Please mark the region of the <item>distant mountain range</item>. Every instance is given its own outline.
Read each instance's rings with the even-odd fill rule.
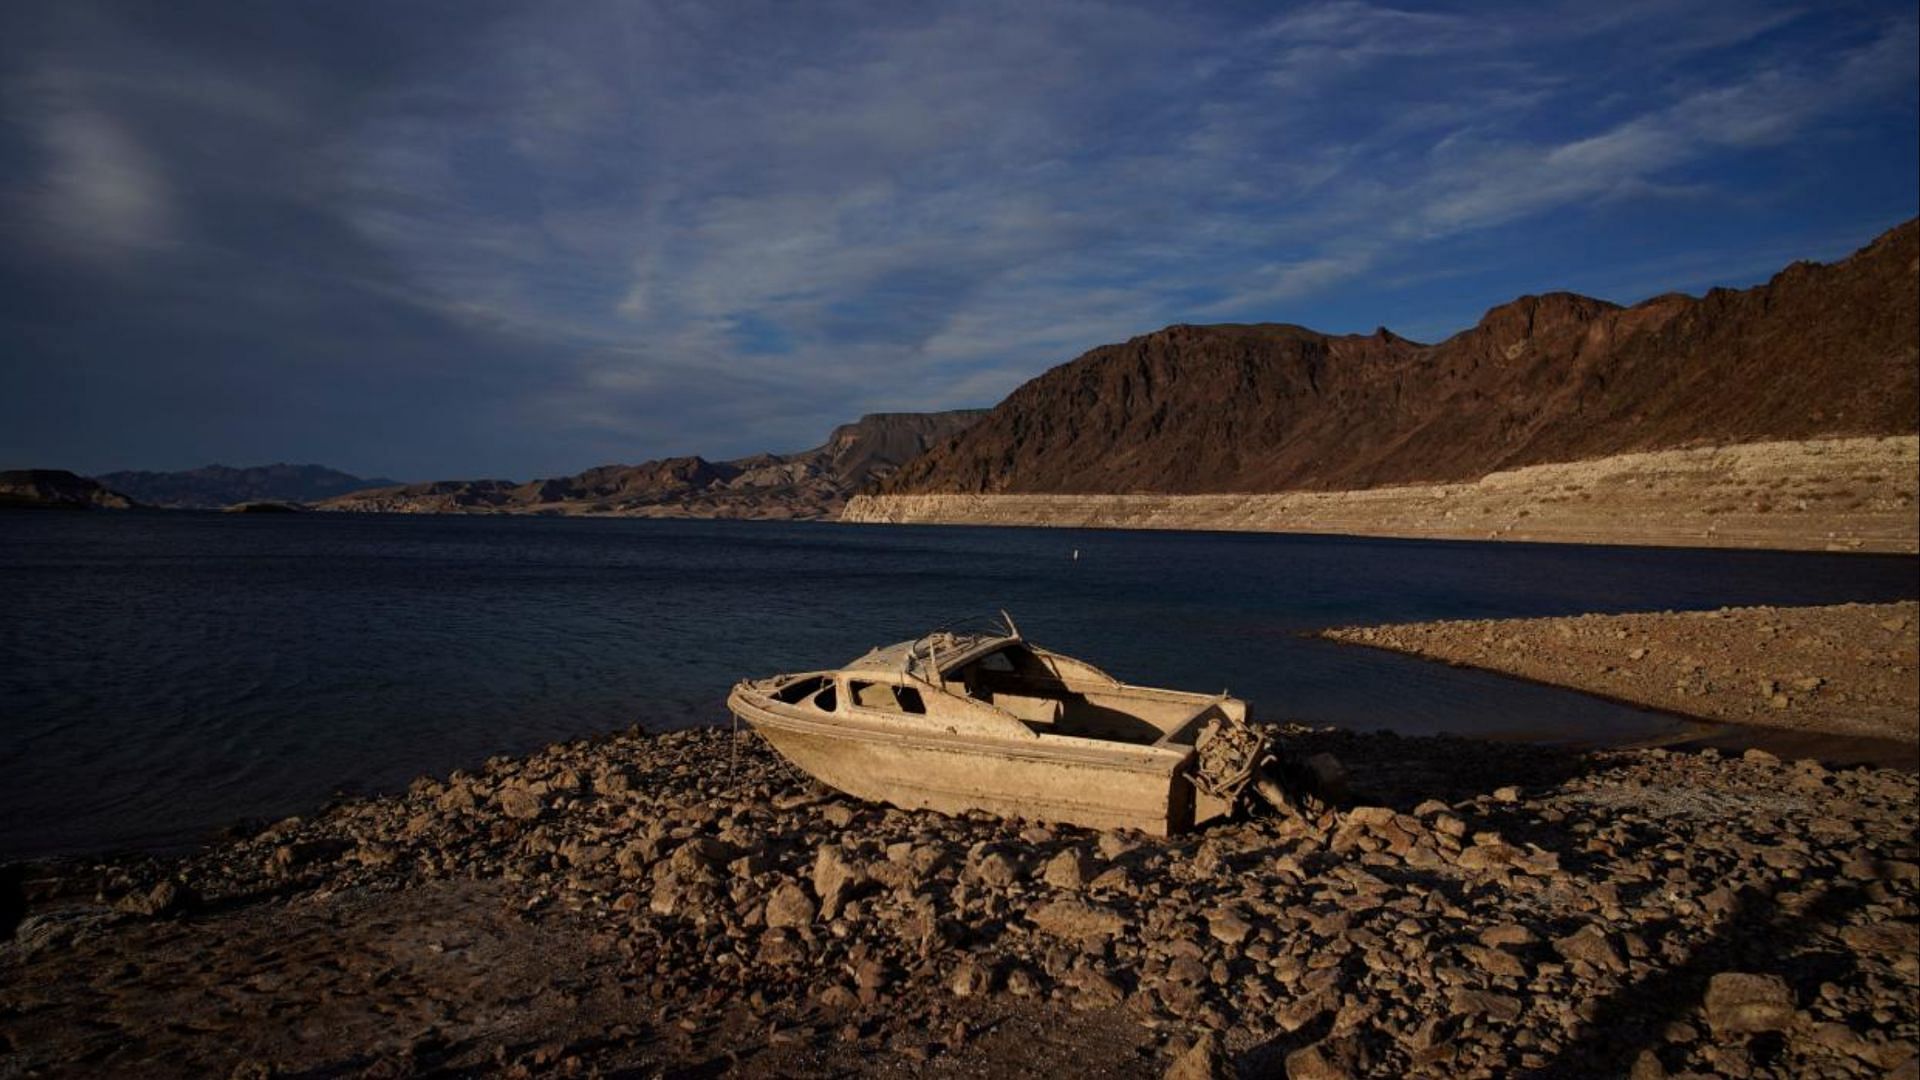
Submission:
[[[1476,325],[1436,345],[1419,344],[1382,329],[1370,335],[1328,335],[1291,324],[1175,326],[1118,344],[1099,347],[1024,384],[978,423],[879,482],[881,496],[956,494],[1245,493],[1356,490],[1400,484],[1474,480],[1499,470],[1645,451],[1848,435],[1912,435],[1920,412],[1920,230],[1910,220],[1835,265],[1796,263],[1755,289],[1660,296],[1630,307],[1564,292],[1524,297],[1490,310]]]
[[[404,513],[494,513],[726,518],[818,519],[834,517],[853,492],[888,475],[902,463],[961,432],[985,414],[981,409],[934,413],[881,413],[836,428],[823,445],[791,455],[762,454],[718,463],[696,456],[664,458],[631,465],[606,465],[568,476],[519,483],[503,480],[460,480],[389,486],[330,498],[317,505],[321,510]]]
[[[365,479],[319,465],[277,464],[239,468],[216,464],[192,470],[173,472],[125,471],[106,473],[95,478],[103,484],[149,506],[173,508],[219,508],[244,503],[274,502],[309,503],[367,488],[389,486],[396,482],[385,478]]]

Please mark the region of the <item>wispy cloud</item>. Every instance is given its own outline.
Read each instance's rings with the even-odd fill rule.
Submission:
[[[124,121],[91,100],[84,82],[65,70],[54,68],[23,73],[8,81],[7,91],[35,104],[30,126],[42,163],[38,177],[9,193],[18,214],[47,253],[107,264],[166,242],[173,226],[173,196],[159,167]]]
[[[1497,227],[1569,207],[1586,208],[1614,201],[1682,196],[1695,199],[1712,191],[1713,183],[1685,176],[1684,170],[1732,152],[1777,145],[1807,134],[1814,124],[1872,100],[1897,99],[1914,84],[1916,29],[1912,18],[1889,18],[1868,42],[1814,57],[1759,61],[1724,84],[1671,90],[1591,135],[1551,128],[1541,137],[1517,137],[1511,126],[1488,126],[1484,117],[1501,115],[1497,105],[1469,122],[1437,133],[1425,154],[1398,171],[1398,180],[1367,179],[1315,209],[1322,219],[1342,222],[1338,237],[1318,255],[1262,268],[1255,276],[1266,279],[1214,306],[1220,310],[1310,295],[1373,269],[1385,251]],[[1348,17],[1361,5],[1331,5]],[[1760,19],[1762,25],[1780,25],[1785,19]]]

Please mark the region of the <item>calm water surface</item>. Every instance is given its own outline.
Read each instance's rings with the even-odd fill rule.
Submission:
[[[1032,640],[1094,662],[1128,681],[1233,692],[1252,701],[1256,715],[1394,731],[1599,740],[1648,736],[1674,727],[1671,719],[1561,691],[1299,636],[1325,625],[1776,603],[1884,601],[1917,595],[1915,559],[1218,534],[517,518],[16,513],[0,515],[0,857],[181,843],[235,819],[307,811],[339,792],[374,792],[558,739],[641,724],[656,728],[726,722],[725,691],[740,677],[839,664],[871,646],[1002,607]]]

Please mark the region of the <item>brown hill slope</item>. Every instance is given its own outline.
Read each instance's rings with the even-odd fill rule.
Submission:
[[[751,518],[817,518],[835,515],[852,491],[887,475],[900,464],[986,415],[979,409],[925,414],[900,413],[872,414],[835,429],[825,445],[790,455],[762,454],[732,461],[712,462],[696,456],[676,457],[626,465],[603,465],[575,475],[516,483],[504,480],[450,481],[395,486],[354,493],[322,502],[320,510],[414,513],[522,513]]]
[[[1021,386],[975,427],[902,468],[877,488],[882,493],[1183,493],[1361,489],[1393,484],[1475,479],[1499,470],[1647,450],[1823,436],[1910,433],[1917,427],[1916,364],[1920,354],[1920,227],[1908,221],[1835,265],[1796,263],[1755,289],[1657,297],[1629,308],[1567,293],[1524,297],[1489,311],[1477,326],[1429,347],[1381,331],[1369,336],[1331,336],[1289,325],[1176,326],[1092,351]]]
[[[93,480],[65,470],[49,469],[0,470],[0,508],[129,509],[140,505],[132,499]]]

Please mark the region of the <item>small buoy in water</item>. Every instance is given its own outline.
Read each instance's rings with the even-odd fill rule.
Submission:
[[[1079,549],[1074,549],[1072,553],[1072,561],[1078,561],[1080,557]]]

